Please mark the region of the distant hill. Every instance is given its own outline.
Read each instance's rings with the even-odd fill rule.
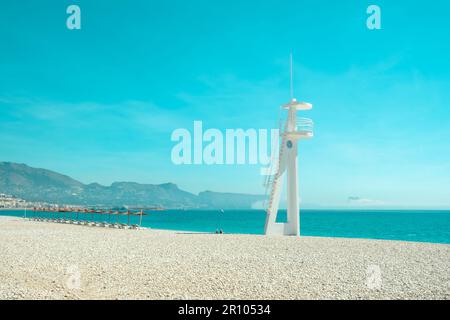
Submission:
[[[156,185],[150,184],[141,184],[133,182],[116,182],[109,186],[104,186],[97,183],[84,184],[67,176],[49,170],[30,167],[24,164],[5,162],[0,162],[0,193],[10,194],[29,201],[39,201],[59,204],[97,206],[125,206],[144,207],[161,206],[167,208],[208,208],[241,209],[251,208],[252,204],[263,199],[264,196],[229,193],[223,193],[207,191],[196,195],[182,190],[172,183],[168,183]]]

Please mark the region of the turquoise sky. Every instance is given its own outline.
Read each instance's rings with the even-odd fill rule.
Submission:
[[[244,1],[240,0],[214,1],[74,1],[1,1],[0,13],[0,160],[18,162],[62,172],[86,183],[94,182],[133,181],[145,183],[173,182],[191,192],[206,190],[257,193],[264,192],[259,166],[174,166],[170,159],[172,130],[183,127],[192,130],[193,120],[202,120],[205,128],[277,128],[279,105],[289,100],[289,52],[293,50],[295,63],[295,97],[314,103],[314,110],[305,114],[315,120],[315,138],[300,145],[300,177],[302,204],[306,207],[415,207],[450,208],[450,29],[448,1],[317,1]],[[371,4],[379,5],[382,11],[382,30],[368,30],[366,8]],[[66,9],[72,3],[81,7],[82,30],[68,30]]]

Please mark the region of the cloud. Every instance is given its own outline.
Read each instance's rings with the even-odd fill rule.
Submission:
[[[359,196],[349,196],[348,199],[348,204],[352,206],[380,206],[385,205],[385,202],[378,200],[371,199],[358,197]]]

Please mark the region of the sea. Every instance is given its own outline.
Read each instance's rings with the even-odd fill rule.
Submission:
[[[423,210],[309,210],[303,209],[300,215],[300,233],[304,236],[358,238],[396,240],[450,244],[450,210],[435,211]],[[182,232],[197,232],[212,233],[221,230],[225,233],[240,234],[263,234],[266,214],[264,210],[165,210],[163,211],[146,211],[142,219],[142,226],[157,229],[175,230]],[[49,213],[45,215],[53,217],[57,216],[72,219],[114,222],[119,221],[123,223],[139,224],[140,216],[130,216],[130,222],[127,216],[116,216],[96,214],[82,214],[72,213]],[[31,217],[38,214],[42,216],[44,214],[31,211],[0,211],[0,215],[23,217]],[[277,221],[281,222],[286,220],[286,212],[280,210]]]

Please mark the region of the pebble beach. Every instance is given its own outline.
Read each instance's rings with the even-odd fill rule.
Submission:
[[[446,299],[450,299],[450,245],[394,241],[334,238],[300,237],[269,237],[253,235],[232,235],[200,234],[149,229],[127,230],[32,221],[20,218],[0,216],[0,299]]]

